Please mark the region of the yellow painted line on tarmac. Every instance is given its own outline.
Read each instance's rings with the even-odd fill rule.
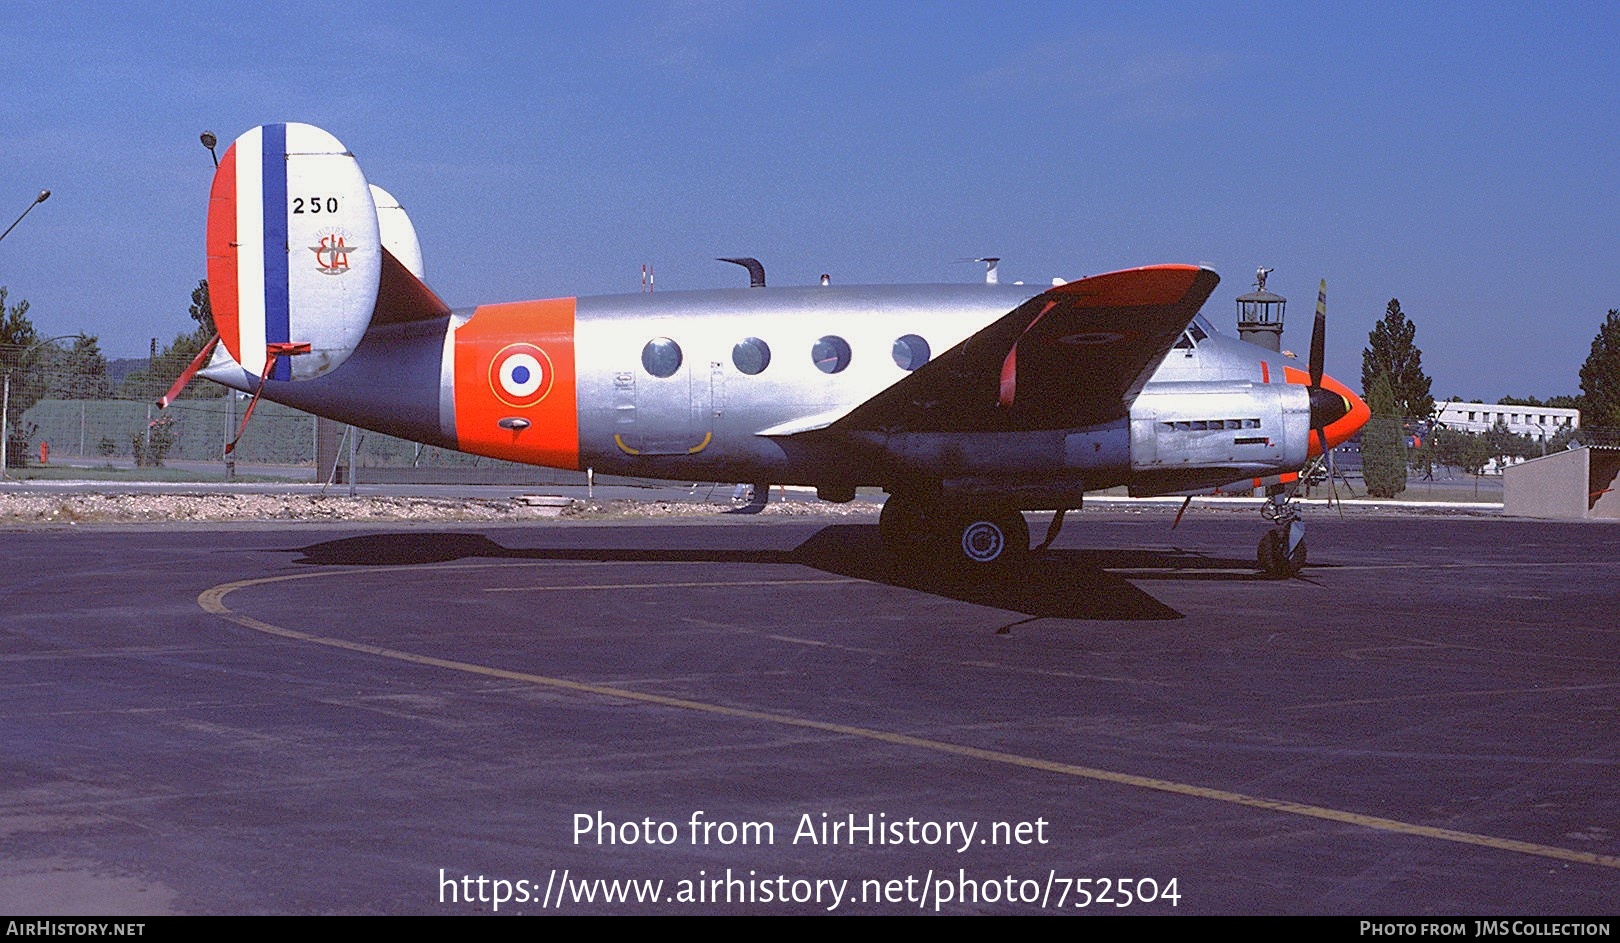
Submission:
[[[1620,560],[1584,560],[1580,561],[1534,561],[1500,562],[1487,561],[1448,563],[1351,564],[1325,564],[1324,568],[1335,572],[1346,571],[1394,570],[1489,569],[1507,569],[1522,570],[1576,567],[1584,569],[1620,566]]]
[[[1285,707],[1284,711],[1303,711],[1344,707],[1359,707],[1416,702],[1428,700],[1444,700],[1450,702],[1469,697],[1492,698],[1531,695],[1541,697],[1552,693],[1592,691],[1620,688],[1620,684],[1612,683],[1568,685],[1453,691],[1443,691],[1432,693],[1309,703]]]
[[[420,565],[320,571],[237,581],[216,585],[200,593],[196,601],[206,611],[245,628],[278,637],[430,667],[434,667],[554,689],[828,733],[1067,776],[1368,828],[1377,830],[1620,870],[1620,857],[1407,822],[1365,814],[1038,758],[881,730],[667,696],[441,658],[288,629],[231,610],[225,603],[226,597],[239,589],[288,581],[394,570],[420,570]]]

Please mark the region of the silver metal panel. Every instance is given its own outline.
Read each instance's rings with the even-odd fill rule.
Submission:
[[[578,299],[576,314],[576,350],[582,463],[602,469],[669,470],[675,475],[732,474],[756,466],[784,481],[794,476],[783,446],[760,437],[758,432],[811,415],[846,413],[906,375],[891,356],[895,340],[908,332],[922,336],[936,354],[948,349],[1041,291],[1038,286],[829,286],[642,294]],[[668,336],[682,346],[682,371],[663,382],[643,370],[641,353],[648,340]],[[827,334],[844,338],[852,348],[849,366],[839,373],[823,373],[814,363],[810,349]],[[762,339],[772,351],[769,366],[756,376],[742,373],[732,361],[732,348],[747,336]],[[680,426],[679,443],[645,438],[654,426]],[[620,442],[640,451],[680,452],[668,460],[628,454]],[[655,425],[649,408],[662,414]]]

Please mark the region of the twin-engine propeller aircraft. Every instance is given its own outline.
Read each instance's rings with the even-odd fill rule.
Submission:
[[[862,485],[888,491],[879,530],[891,549],[943,551],[975,565],[1004,564],[1030,548],[1024,510],[1057,510],[1045,547],[1087,491],[1124,485],[1139,496],[1297,480],[1301,466],[1352,435],[1369,415],[1360,398],[1321,371],[1324,314],[1319,306],[1309,372],[1266,350],[1219,334],[1197,313],[1219,278],[1201,266],[1159,265],[1087,277],[1041,290],[1006,284],[765,288],[761,269],[752,288],[542,300],[452,310],[423,281],[419,240],[398,201],[367,182],[353,156],[330,133],[290,122],[256,127],[237,139],[221,160],[213,182],[207,230],[208,275],[219,342],[202,377],[332,419],[437,446],[538,465],[662,479],[739,481],[814,486],[825,500],[850,501]],[[1269,506],[1280,527],[1261,543],[1261,565],[1279,574],[1296,572],[1305,552],[1290,489]]]

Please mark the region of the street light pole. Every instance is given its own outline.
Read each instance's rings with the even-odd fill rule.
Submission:
[[[9,399],[10,371],[4,375],[4,390],[3,397],[0,397],[0,480],[4,480],[8,473],[8,447],[9,431],[6,426],[6,422],[9,412]]]
[[[7,422],[9,417],[9,390],[11,371],[9,368],[4,376],[4,393],[0,397],[0,481],[8,476],[8,446],[9,430]],[[51,190],[45,189],[40,191],[34,200],[4,232],[0,234],[1,241],[10,233],[34,207],[48,199],[51,194]],[[41,344],[49,341],[36,343],[18,354],[19,365],[22,357]]]
[[[34,207],[48,199],[51,195],[51,191],[47,189],[41,191],[35,199],[3,233],[0,233],[0,240],[3,240],[22,220]]]

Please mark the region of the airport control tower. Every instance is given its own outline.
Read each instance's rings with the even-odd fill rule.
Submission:
[[[1266,278],[1273,269],[1261,267],[1256,270],[1256,291],[1237,297],[1237,328],[1241,339],[1275,352],[1280,352],[1280,339],[1284,326],[1285,298],[1266,289]]]

